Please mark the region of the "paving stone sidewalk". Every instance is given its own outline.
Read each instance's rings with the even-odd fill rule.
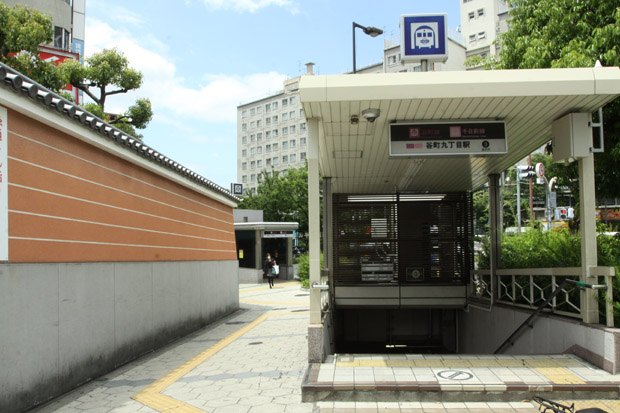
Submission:
[[[69,413],[76,412],[178,412],[249,413],[270,412],[331,413],[404,413],[477,412],[526,413],[538,411],[530,402],[506,403],[448,403],[350,402],[345,401],[301,403],[301,383],[307,368],[307,334],[309,295],[297,282],[278,282],[272,290],[265,284],[240,286],[241,311],[87,384],[35,410],[40,413],[61,412]],[[594,405],[615,412],[616,405],[598,404]]]

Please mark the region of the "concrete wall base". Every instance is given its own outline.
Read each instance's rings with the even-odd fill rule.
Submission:
[[[312,324],[308,326],[308,363],[321,363],[325,360],[324,337],[324,329],[322,325]]]
[[[238,280],[238,262],[234,261],[203,261],[116,263],[0,264],[0,389],[0,411],[23,411],[47,401],[108,372],[150,351],[211,323],[239,309]]]
[[[544,314],[534,320],[533,328],[527,329],[515,341],[514,345],[504,349],[504,354],[574,354],[602,369],[613,374],[620,374],[620,329],[591,324],[585,324],[577,320],[548,314]],[[469,312],[461,312],[459,331],[459,352],[463,354],[492,354],[503,342],[531,313],[519,308],[497,305],[489,312],[471,307]]]
[[[262,269],[246,268],[239,268],[239,284],[260,284],[267,281],[267,279],[263,277]],[[294,267],[290,266],[291,267],[280,266],[280,274],[277,280],[294,280]]]

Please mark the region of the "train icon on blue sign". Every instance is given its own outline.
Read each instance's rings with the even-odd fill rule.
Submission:
[[[413,42],[414,44],[414,48],[437,48],[436,39],[436,32],[430,27],[425,25],[417,28],[413,33],[414,38]]]

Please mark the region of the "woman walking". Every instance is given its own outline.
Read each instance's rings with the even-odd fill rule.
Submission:
[[[270,253],[266,253],[266,258],[263,264],[263,275],[267,277],[270,289],[273,288],[275,274],[273,274],[273,266],[275,262],[271,257]]]

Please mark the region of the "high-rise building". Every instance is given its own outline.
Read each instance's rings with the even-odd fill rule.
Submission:
[[[461,27],[462,39],[467,49],[467,59],[474,56],[487,57],[496,56],[499,54],[500,46],[496,41],[499,34],[507,31],[507,21],[509,14],[510,7],[505,0],[461,0]]]
[[[264,98],[240,105],[237,109],[237,180],[243,184],[244,192],[255,192],[261,177],[262,170],[269,174],[273,171],[280,172],[292,167],[296,168],[304,165],[306,157],[307,140],[306,121],[301,105],[298,91],[300,78],[296,77],[285,81],[283,90],[277,93]],[[312,74],[313,63],[307,63],[307,74]]]

